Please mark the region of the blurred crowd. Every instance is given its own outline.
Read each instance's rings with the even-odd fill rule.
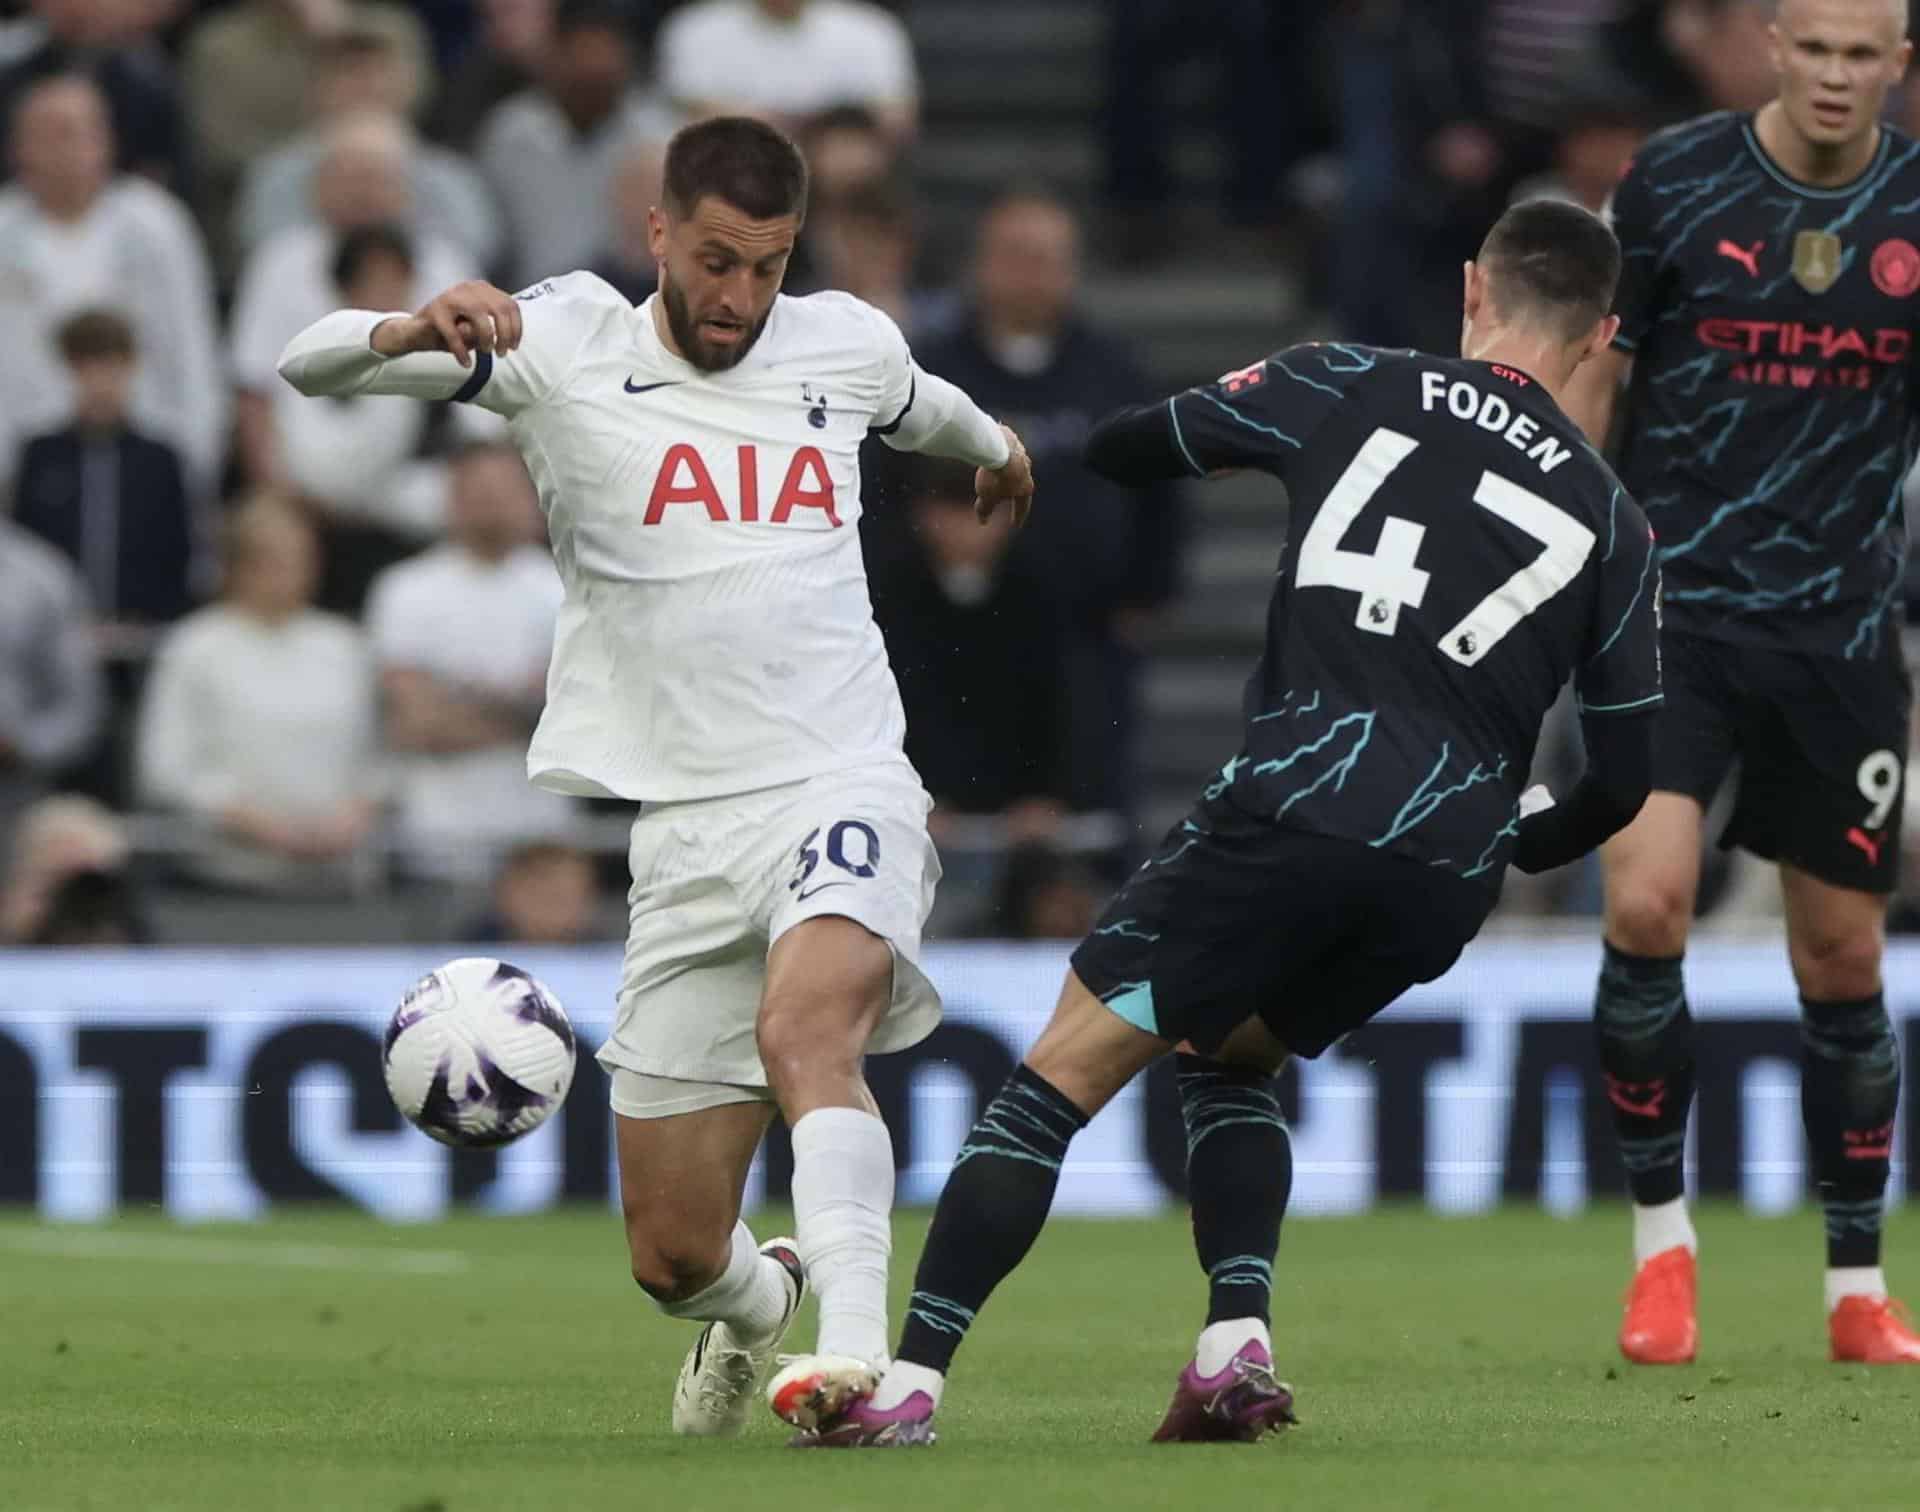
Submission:
[[[0,943],[151,939],[150,892],[307,899],[453,887],[472,900],[470,938],[563,941],[601,933],[619,872],[618,813],[531,790],[522,774],[560,594],[530,481],[492,416],[397,398],[302,401],[273,372],[285,340],[338,306],[406,310],[466,276],[514,287],[582,266],[641,301],[655,285],[646,232],[669,134],[712,111],[756,112],[789,128],[809,154],[814,202],[788,288],[847,288],[892,313],[921,359],[1023,432],[1045,493],[1027,532],[975,525],[967,473],[870,447],[864,524],[874,603],[907,704],[910,753],[937,802],[934,824],[966,902],[945,927],[1031,937],[1076,934],[1139,846],[1142,663],[1184,591],[1189,499],[1182,490],[1120,491],[1077,467],[1080,443],[1099,413],[1169,386],[1084,299],[1086,268],[1200,272],[1230,259],[1302,283],[1322,325],[1357,340],[1445,347],[1455,338],[1458,264],[1512,195],[1555,192],[1598,208],[1645,131],[1698,109],[1758,105],[1771,82],[1760,0],[1116,0],[1102,4],[1105,110],[1085,127],[1101,165],[1098,183],[1009,183],[935,246],[917,167],[929,149],[912,6],[853,0],[225,0],[20,0],[0,6],[0,337],[0,840]],[[1591,907],[1577,878],[1521,906]],[[1205,173],[1171,144],[1209,140]]]

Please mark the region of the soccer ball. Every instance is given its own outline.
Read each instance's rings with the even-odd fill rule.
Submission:
[[[447,963],[411,987],[396,1008],[384,1036],[383,1069],[388,1090],[399,1110],[418,1128],[441,1143],[464,1149],[491,1149],[511,1142],[539,1127],[565,1100],[575,1069],[575,1035],[564,1011],[551,992],[523,970],[491,958],[460,958]]]

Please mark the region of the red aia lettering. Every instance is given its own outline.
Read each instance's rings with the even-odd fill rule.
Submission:
[[[651,526],[660,523],[665,507],[674,504],[700,503],[705,505],[710,521],[725,522],[728,518],[711,477],[697,448],[684,443],[676,443],[670,447],[659,471],[642,523]],[[682,466],[688,470],[690,480],[685,485],[676,481]]]
[[[822,454],[816,447],[804,446],[796,452],[789,467],[771,518],[772,524],[786,523],[793,508],[800,507],[823,509],[832,525],[837,528],[843,524],[836,513],[832,481]],[[814,486],[808,486],[809,476],[814,480]]]

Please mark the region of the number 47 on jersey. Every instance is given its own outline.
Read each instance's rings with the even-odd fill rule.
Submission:
[[[1363,632],[1390,636],[1397,631],[1401,608],[1422,606],[1431,576],[1416,563],[1427,527],[1395,515],[1382,522],[1378,545],[1372,553],[1344,549],[1340,544],[1370,501],[1420,443],[1401,433],[1383,426],[1373,432],[1330,491],[1302,541],[1294,580],[1297,588],[1330,587],[1360,594],[1355,624]],[[1572,581],[1587,560],[1595,540],[1594,532],[1538,495],[1489,471],[1483,472],[1472,501],[1542,543],[1542,553],[1493,590],[1440,638],[1441,652],[1462,666],[1474,666],[1523,620]]]

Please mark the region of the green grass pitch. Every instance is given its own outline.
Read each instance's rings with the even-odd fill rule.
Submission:
[[[1628,1244],[1624,1212],[1608,1208],[1571,1222],[1522,1211],[1451,1221],[1409,1211],[1288,1226],[1274,1307],[1278,1358],[1298,1393],[1303,1426],[1257,1447],[1146,1444],[1198,1324],[1203,1295],[1183,1220],[1056,1223],[986,1312],[960,1357],[936,1448],[919,1453],[795,1454],[763,1414],[740,1442],[677,1441],[666,1429],[670,1383],[692,1331],[656,1315],[627,1279],[618,1220],[603,1212],[393,1228],[338,1212],[288,1216],[263,1225],[180,1228],[137,1219],[94,1230],[0,1220],[0,1508],[33,1509],[350,1509],[354,1512],[699,1512],[741,1509],[1286,1508],[1912,1508],[1920,1504],[1920,1372],[1826,1363],[1816,1216],[1763,1221],[1712,1209],[1703,1216],[1703,1360],[1694,1368],[1626,1370],[1611,1345]],[[896,1314],[924,1233],[923,1218],[903,1218],[896,1247]],[[1889,1245],[1900,1275],[1920,1224],[1895,1219]]]

